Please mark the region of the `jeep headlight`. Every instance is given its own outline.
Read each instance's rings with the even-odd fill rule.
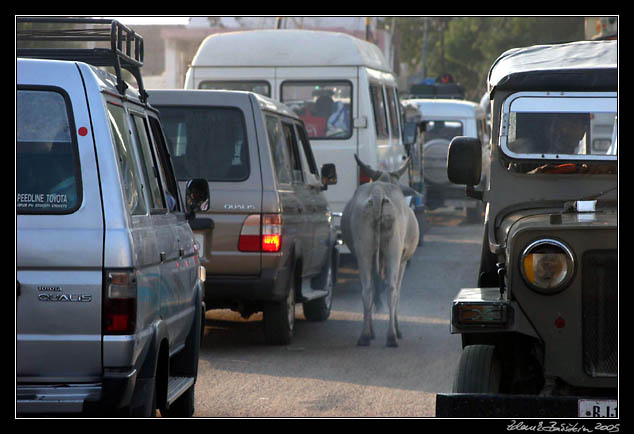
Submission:
[[[551,239],[542,239],[533,242],[527,246],[522,255],[520,261],[520,267],[522,276],[531,289],[544,294],[554,294],[563,290],[567,285],[572,277],[574,270],[574,258],[569,248],[561,242]]]

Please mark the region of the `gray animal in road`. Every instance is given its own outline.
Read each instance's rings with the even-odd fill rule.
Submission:
[[[373,182],[360,185],[344,209],[341,223],[343,240],[347,244],[357,261],[362,289],[362,297],[364,309],[364,322],[362,332],[356,344],[366,347],[375,336],[372,323],[372,313],[374,305],[380,307],[380,294],[386,292],[389,311],[389,325],[387,337],[387,346],[396,347],[402,336],[398,326],[397,309],[401,284],[407,262],[413,255],[417,247],[419,236],[419,229],[414,212],[408,205],[404,193],[410,195],[416,192],[399,184],[398,180],[407,169],[408,161],[400,168],[393,172],[385,172],[373,169],[361,162],[355,153],[355,158],[360,168],[371,178]]]

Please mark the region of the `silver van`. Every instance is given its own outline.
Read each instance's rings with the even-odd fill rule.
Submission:
[[[194,409],[194,394],[204,310],[203,297],[204,268],[200,264],[188,218],[210,201],[207,184],[191,180],[187,208],[182,205],[157,111],[147,104],[140,74],[143,56],[143,38],[115,20],[61,19],[17,19],[17,39],[54,38],[71,26],[75,28],[73,42],[99,33],[110,39],[113,49],[55,49],[19,48],[16,69],[16,407],[17,415],[63,413],[104,414],[126,416],[153,416],[158,408],[164,416],[192,416]],[[139,85],[139,92],[129,88],[120,75],[121,66],[131,71]],[[112,75],[93,65],[105,66],[114,59],[119,75]],[[88,23],[94,27],[87,32],[79,29]]]
[[[201,261],[207,271],[205,302],[208,309],[231,308],[247,318],[255,312],[263,311],[263,328],[267,344],[287,345],[293,337],[296,301],[303,303],[303,314],[309,321],[323,321],[329,318],[338,259],[338,248],[330,207],[323,193],[337,182],[334,164],[325,164],[318,170],[305,126],[301,119],[284,104],[253,92],[189,89],[184,90],[148,90],[150,102],[159,109],[176,175],[183,189],[190,177],[205,179],[215,194],[205,215],[212,218],[215,226],[213,236],[195,231],[200,247]]]

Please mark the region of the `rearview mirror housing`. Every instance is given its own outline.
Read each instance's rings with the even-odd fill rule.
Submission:
[[[335,164],[331,163],[327,163],[321,166],[321,181],[323,186],[325,187],[329,185],[333,185],[337,183],[337,176]]]
[[[449,145],[447,159],[447,174],[450,181],[455,184],[474,186],[479,184],[481,178],[482,152],[482,146],[479,138],[459,136],[453,139]]]
[[[186,210],[187,214],[192,215],[198,211],[208,211],[209,209],[210,195],[208,182],[204,179],[190,179],[186,185]]]

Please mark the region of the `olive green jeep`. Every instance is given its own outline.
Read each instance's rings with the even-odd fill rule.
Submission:
[[[534,46],[507,51],[496,60],[489,72],[488,86],[491,102],[492,135],[485,191],[476,190],[481,174],[481,145],[478,138],[455,137],[448,152],[448,177],[453,183],[466,185],[466,194],[482,200],[486,209],[480,270],[476,287],[461,289],[452,304],[451,332],[462,335],[463,350],[451,393],[437,395],[436,416],[497,417],[617,417],[618,351],[618,235],[617,118],[618,74],[616,41],[587,41],[563,44]]]

